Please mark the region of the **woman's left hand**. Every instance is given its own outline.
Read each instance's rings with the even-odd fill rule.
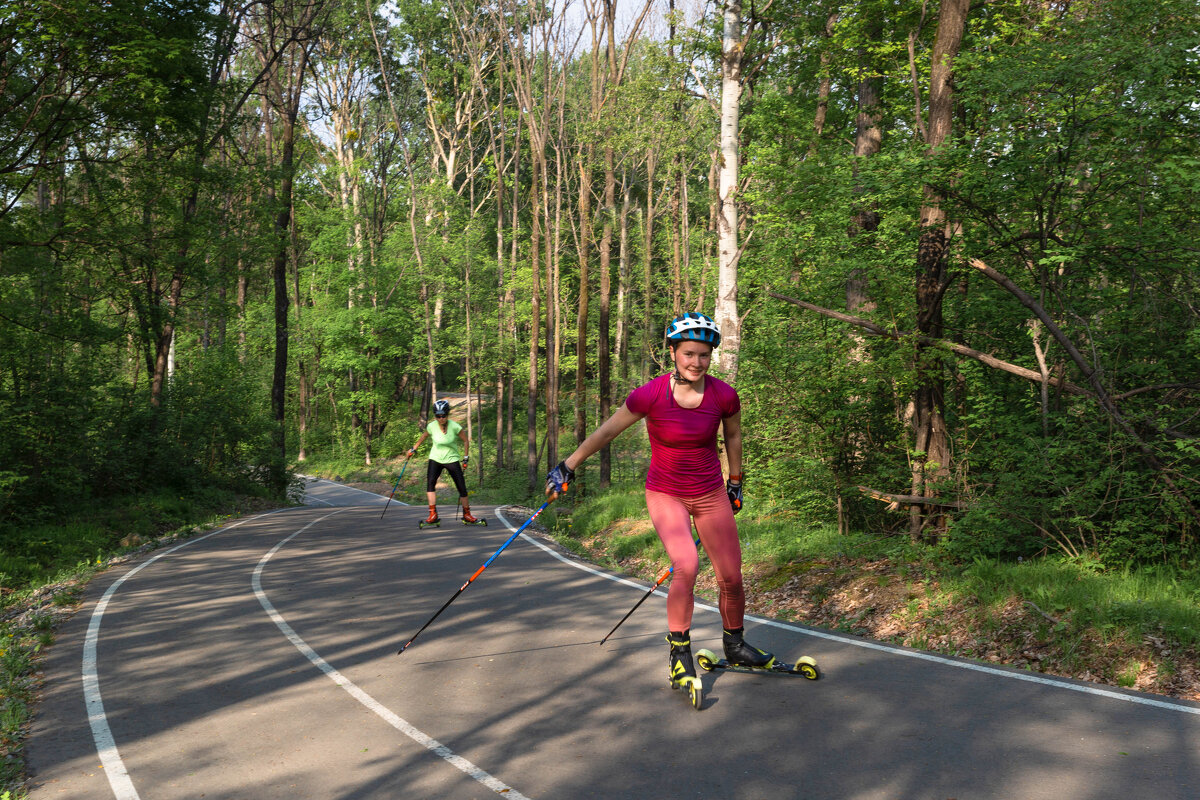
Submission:
[[[736,515],[743,507],[742,475],[736,476],[730,476],[726,483],[726,491],[734,514]]]

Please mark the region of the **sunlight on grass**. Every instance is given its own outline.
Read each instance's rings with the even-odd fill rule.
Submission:
[[[1200,644],[1200,577],[1193,572],[1164,568],[1140,570],[1128,567],[1120,571],[1100,571],[1092,565],[1059,557],[1048,558],[1012,563],[979,560],[962,572],[962,591],[972,593],[985,603],[996,604],[1013,595],[1026,598],[1050,615],[1070,613],[1075,624],[1092,626],[1099,629],[1118,628],[1140,635],[1157,633],[1164,634],[1184,645]]]

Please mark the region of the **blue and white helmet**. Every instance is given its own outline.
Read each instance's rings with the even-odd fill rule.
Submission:
[[[433,411],[435,416],[445,416],[449,414],[450,408],[450,404],[445,400],[437,400],[433,406]]]
[[[687,312],[672,320],[667,328],[666,337],[668,342],[680,342],[686,340],[693,340],[709,344],[714,348],[719,346],[721,339],[721,334],[715,322],[707,315],[697,312]]]

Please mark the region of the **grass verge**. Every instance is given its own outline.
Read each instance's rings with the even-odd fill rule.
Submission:
[[[934,547],[910,544],[909,539],[861,534],[839,535],[833,526],[807,526],[788,513],[767,511],[759,516],[739,515],[749,612],[930,651],[1192,700],[1200,700],[1200,576],[1193,570],[1163,565],[1106,571],[1093,562],[1052,556],[1017,562],[978,560],[964,565]],[[563,508],[551,534],[567,548],[605,566],[651,581],[667,565],[665,554],[648,520],[640,487],[623,487],[584,499],[567,514]],[[710,601],[716,600],[716,580],[702,553],[698,593]]]

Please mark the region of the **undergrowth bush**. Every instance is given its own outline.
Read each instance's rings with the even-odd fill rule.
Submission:
[[[156,537],[216,516],[223,510],[238,507],[239,496],[226,490],[210,487],[197,487],[193,492],[183,493],[161,490],[94,503],[71,514],[63,514],[53,519],[37,519],[23,526],[11,519],[0,526],[0,593],[6,598],[25,589],[48,581],[64,571],[96,564],[116,552],[138,546]]]

